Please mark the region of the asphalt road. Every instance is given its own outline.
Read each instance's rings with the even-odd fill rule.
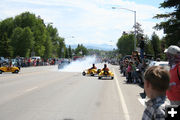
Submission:
[[[125,79],[119,72],[119,67],[115,66],[109,65],[111,71],[115,73],[115,80],[98,80],[97,77],[82,76],[80,72],[61,72],[57,70],[57,66],[34,67],[28,68],[23,68],[19,74],[15,74],[7,73],[0,75],[0,120],[140,120],[145,107],[142,105],[143,101],[139,94],[144,91],[141,87],[135,84],[125,84]]]

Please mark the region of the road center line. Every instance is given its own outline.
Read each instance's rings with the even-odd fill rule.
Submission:
[[[127,105],[126,105],[124,97],[121,89],[119,83],[117,79],[117,76],[116,76],[114,68],[113,67],[114,77],[114,78],[116,82],[118,92],[120,100],[122,105],[123,111],[125,115],[125,119],[128,120],[130,120],[130,117],[128,112]]]
[[[29,92],[34,90],[40,87],[35,86],[35,87],[28,89],[25,90],[25,92]]]

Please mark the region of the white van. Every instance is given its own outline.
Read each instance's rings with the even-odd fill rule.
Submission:
[[[170,70],[169,63],[168,61],[151,61],[149,65],[149,67],[152,66],[160,66],[164,67],[168,70]]]
[[[36,60],[38,59],[41,60],[41,57],[39,56],[34,56],[30,58],[33,60],[37,59]]]

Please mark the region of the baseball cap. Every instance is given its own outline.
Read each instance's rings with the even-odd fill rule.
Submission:
[[[180,53],[180,48],[178,46],[172,45],[167,48],[169,49],[165,49],[164,53],[165,52],[166,53],[175,54],[173,55]]]

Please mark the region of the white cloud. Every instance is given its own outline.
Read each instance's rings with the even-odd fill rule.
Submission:
[[[134,10],[136,10],[137,14],[137,22],[141,23],[145,33],[149,36],[156,30],[151,29],[157,21],[151,19],[156,14],[162,12],[158,8],[148,5],[138,4],[134,2],[131,2],[127,0],[90,0],[92,1],[86,0],[25,0],[27,1],[21,0],[3,0],[0,5],[1,11],[0,10],[1,17],[0,19],[4,19],[8,17],[14,16],[21,13],[25,11],[29,11],[41,16],[47,23],[52,22],[55,27],[57,27],[60,35],[66,38],[66,43],[70,44],[79,43],[91,43],[100,44],[105,43],[109,44],[109,41],[112,41],[112,44],[116,44],[117,40],[121,35],[122,31],[128,31],[132,30],[132,26],[134,25],[134,16],[133,12],[131,12],[121,9],[111,9],[112,6],[127,8]],[[156,33],[160,36],[163,35],[162,31]],[[70,38],[70,36],[75,36],[75,38]]]

